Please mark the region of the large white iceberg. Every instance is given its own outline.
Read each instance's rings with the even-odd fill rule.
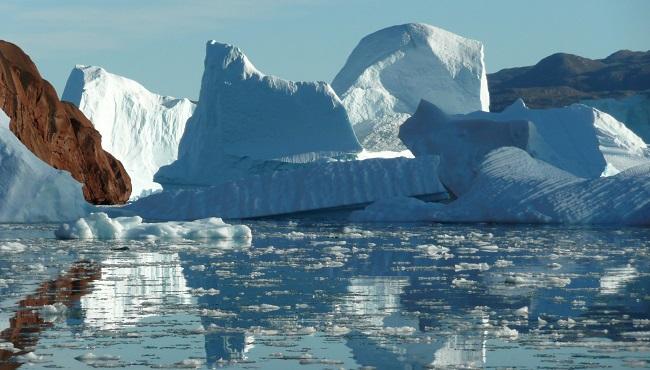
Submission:
[[[398,136],[399,126],[415,111],[421,99],[433,102],[448,113],[466,113],[478,110],[489,111],[489,96],[483,50],[481,43],[426,24],[404,24],[383,29],[363,38],[352,52],[344,66],[332,82],[332,86],[341,98],[356,132],[364,147],[370,150],[404,150]]]
[[[342,207],[358,206],[381,199],[399,196],[446,196],[446,191],[436,177],[438,157],[423,156],[415,159],[401,158],[309,163],[289,170],[266,173],[203,188],[175,190],[167,190],[139,200],[121,210],[133,213],[149,219],[169,220],[194,219],[216,216],[228,219],[257,217]]]
[[[102,68],[78,65],[73,69],[66,84],[62,99],[75,104],[91,121],[102,136],[102,147],[116,157],[124,166],[131,179],[133,189],[132,199],[162,188],[153,181],[153,177],[160,167],[172,163],[177,157],[178,145],[184,131],[186,122],[193,112],[196,104],[187,99],[178,99],[153,93],[135,81],[108,72]]]
[[[187,124],[186,130],[180,143],[178,160],[168,166],[161,168],[155,179],[164,185],[212,185],[262,171],[269,166],[265,162],[288,163],[306,162],[325,157],[333,157],[357,153],[361,149],[340,100],[328,84],[323,82],[293,82],[259,72],[238,47],[211,41],[207,45],[204,71],[199,102],[195,112]]]
[[[75,219],[84,215],[90,207],[83,197],[82,185],[72,178],[68,172],[52,168],[33,154],[30,150],[21,143],[9,129],[9,119],[4,112],[0,110],[0,222],[5,223],[61,222]]]
[[[230,225],[224,222],[219,218],[209,218],[188,222],[169,222],[145,223],[140,216],[111,218],[105,213],[100,212],[91,214],[84,218],[80,218],[74,222],[62,224],[55,232],[55,236],[59,239],[150,239],[227,239],[252,239],[251,229],[244,225]]]
[[[644,94],[634,95],[620,99],[610,98],[587,100],[581,101],[581,103],[595,108],[602,111],[606,112],[625,124],[630,129],[645,141],[650,143],[650,94]]]
[[[401,126],[400,137],[415,155],[441,155],[441,163],[439,172],[440,180],[457,196],[467,192],[473,184],[475,166],[489,151],[506,146],[518,147],[525,150],[534,157],[579,177],[596,178],[605,175],[612,175],[631,167],[650,162],[650,155],[646,143],[612,116],[587,106],[578,104],[563,108],[541,109],[529,109],[519,100],[500,113],[476,112],[464,115],[447,116],[433,104],[423,101],[415,114]]]
[[[580,178],[534,158],[520,148],[504,147],[489,152],[479,164],[472,169],[476,174],[471,186],[465,194],[448,204],[426,203],[416,199],[388,199],[372,204],[364,210],[352,214],[351,218],[356,221],[421,221],[466,222],[545,223],[650,225],[650,163],[635,166],[613,176],[588,179]]]

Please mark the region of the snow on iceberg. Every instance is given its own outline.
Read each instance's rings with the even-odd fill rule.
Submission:
[[[472,222],[537,223],[607,224],[650,225],[650,163],[635,166],[613,176],[588,179],[580,178],[534,158],[520,148],[504,147],[489,152],[474,170],[476,175],[469,190],[449,204],[425,203],[415,199],[404,200],[400,199],[385,200],[372,204],[364,210],[353,213],[350,218],[355,221],[417,221]]]
[[[486,153],[499,147],[512,146],[525,150],[534,157],[579,177],[592,178],[615,174],[630,167],[650,162],[650,152],[644,142],[623,124],[607,114],[587,106],[578,104],[563,108],[541,109],[529,109],[520,99],[501,113],[476,112],[465,115],[448,116],[432,103],[422,101],[417,112],[402,125],[399,136],[415,155],[441,155],[439,172],[440,180],[457,196],[467,192],[473,184],[475,175],[474,168]]]
[[[127,206],[122,209],[146,218],[166,220],[193,219],[216,216],[228,219],[267,216],[340,207],[358,206],[381,199],[398,196],[446,195],[446,191],[436,177],[438,158],[430,155],[413,159],[401,158],[309,163],[289,170],[266,173],[208,187],[192,189],[168,190],[141,199]]]
[[[178,160],[168,166],[162,167],[155,178],[164,185],[212,185],[261,171],[267,161],[286,163],[308,162],[321,157],[330,157],[358,153],[361,149],[341,101],[328,84],[323,82],[294,82],[266,75],[256,69],[240,49],[234,46],[211,41],[206,46],[205,68],[202,81],[199,103],[194,114],[187,123],[186,130],[180,143]]]
[[[72,178],[68,172],[54,169],[34,155],[30,150],[21,143],[9,129],[9,119],[4,112],[0,110],[0,222],[6,223],[15,222],[20,223],[69,221],[85,215],[90,206],[83,198],[82,185]]]
[[[421,99],[433,102],[449,113],[466,113],[478,110],[489,111],[489,96],[482,44],[478,41],[467,39],[447,31],[425,24],[404,24],[383,29],[363,38],[352,52],[344,66],[332,82],[332,86],[341,98],[356,132],[364,147],[370,150],[403,150],[404,147],[398,137],[399,126],[415,111]]]
[[[64,223],[55,232],[55,236],[59,239],[100,239],[104,240],[113,239],[190,239],[194,240],[201,239],[252,239],[250,227],[243,225],[230,225],[224,222],[219,218],[209,218],[188,222],[176,222],[144,223],[140,216],[111,218],[105,213],[91,213],[87,218],[81,218],[72,223]]]
[[[61,99],[75,104],[90,120],[102,136],[102,147],[122,162],[130,177],[133,186],[132,199],[162,188],[152,179],[161,166],[172,163],[177,157],[179,143],[184,131],[186,122],[196,107],[190,100],[158,95],[149,91],[137,82],[108,72],[100,67],[78,65],[72,70]]]
[[[650,94],[645,93],[618,99],[611,98],[588,100],[581,101],[581,103],[595,108],[601,111],[606,112],[625,124],[630,129],[645,141],[650,143]]]

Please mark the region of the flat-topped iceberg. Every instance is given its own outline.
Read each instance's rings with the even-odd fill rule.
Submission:
[[[123,210],[146,218],[164,220],[195,219],[216,216],[228,219],[266,216],[343,207],[359,206],[381,199],[397,196],[446,196],[446,191],[438,180],[436,174],[438,162],[438,157],[423,156],[415,159],[399,158],[310,163],[287,170],[275,171],[203,188],[164,191],[139,200],[127,206]]]
[[[9,119],[4,112],[0,109],[0,222],[7,223],[59,222],[72,220],[85,215],[90,206],[84,199],[81,184],[72,178],[69,172],[55,169],[35,156],[9,129]]]
[[[263,74],[248,59],[240,49],[234,46],[211,41],[206,46],[205,68],[202,81],[199,103],[194,114],[189,121],[179,147],[178,159],[170,165],[161,168],[154,179],[164,185],[212,185],[265,171],[269,167],[265,162],[275,162],[270,168],[282,163],[303,163],[323,158],[353,155],[361,150],[341,101],[326,82],[294,82]]]
[[[136,198],[161,188],[153,179],[154,175],[160,167],[172,163],[177,157],[179,143],[184,131],[186,122],[195,109],[195,104],[189,100],[163,96],[151,92],[135,81],[110,73],[99,67],[79,65],[73,69],[68,79],[62,98],[76,105],[90,120],[102,136],[102,146],[123,164],[131,179],[133,189],[131,198]]]
[[[448,116],[433,104],[423,101],[415,114],[401,126],[400,137],[415,155],[441,155],[441,163],[439,171],[440,180],[457,196],[466,192],[473,186],[476,166],[489,151],[510,145],[525,150],[532,156],[578,177],[589,178],[612,175],[631,167],[650,162],[650,154],[645,142],[613,117],[590,107],[578,104],[563,108],[541,109],[530,109],[520,100],[500,113],[476,112],[464,115],[454,115]]]
[[[244,225],[231,225],[224,222],[219,218],[209,218],[188,222],[169,222],[145,223],[140,216],[110,218],[107,213],[91,213],[91,214],[74,222],[62,224],[55,232],[55,236],[59,239],[101,239],[105,240],[116,239],[189,239],[193,240],[210,239],[251,239],[252,235],[250,228]]]
[[[478,42],[426,24],[405,24],[386,28],[364,37],[352,52],[344,66],[332,82],[332,86],[341,98],[356,132],[364,147],[370,150],[404,150],[403,146],[398,137],[399,126],[415,111],[421,99],[433,102],[448,113],[466,113],[478,110],[489,110],[489,96],[482,44]]]
[[[356,221],[416,221],[471,222],[538,223],[606,224],[650,225],[650,163],[635,166],[613,176],[588,179],[578,177],[534,158],[520,148],[504,147],[489,152],[473,170],[476,174],[469,190],[449,204],[426,203],[412,198],[387,199],[368,206],[365,210],[354,213],[351,217]]]

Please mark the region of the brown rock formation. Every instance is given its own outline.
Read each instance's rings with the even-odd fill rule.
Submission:
[[[0,107],[11,119],[10,128],[23,144],[42,160],[55,168],[69,171],[75,179],[84,185],[83,189],[86,200],[95,204],[117,204],[127,202],[131,192],[131,180],[121,163],[101,147],[101,136],[84,114],[72,104],[60,101],[53,86],[41,77],[32,60],[16,45],[0,40]]]

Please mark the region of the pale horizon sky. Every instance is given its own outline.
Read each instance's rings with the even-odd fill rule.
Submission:
[[[206,42],[211,39],[240,46],[259,69],[265,73],[293,80],[309,81],[318,80],[330,82],[345,62],[349,54],[363,36],[392,25],[414,22],[427,23],[482,42],[485,46],[485,62],[490,74],[503,68],[535,64],[540,59],[556,52],[567,52],[591,58],[602,58],[620,49],[650,50],[650,0],[605,1],[601,0],[493,1],[408,0],[396,1],[346,0],[113,0],[109,2],[100,0],[3,0],[0,4],[0,38],[17,44],[31,56],[44,77],[52,83],[61,95],[70,70],[77,64],[96,65],[139,82],[152,91],[170,96],[198,98]]]

